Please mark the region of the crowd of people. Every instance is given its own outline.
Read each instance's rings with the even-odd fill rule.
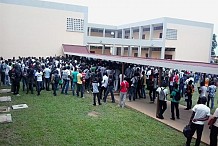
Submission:
[[[190,124],[192,128],[192,137],[196,129],[197,131],[197,136],[196,145],[199,145],[204,123],[209,118],[210,110],[214,108],[214,101],[216,89],[217,77],[216,75],[206,75],[206,80],[204,74],[194,73],[187,71],[181,71],[169,69],[164,69],[161,75],[159,73],[158,68],[131,64],[126,64],[124,67],[124,73],[122,73],[121,64],[118,62],[105,61],[96,59],[72,56],[65,57],[38,57],[20,57],[17,59],[14,58],[5,60],[1,57],[0,62],[0,76],[1,80],[0,84],[11,86],[11,90],[14,95],[20,96],[20,84],[22,81],[22,89],[27,94],[36,92],[39,97],[42,89],[48,91],[53,90],[53,95],[57,97],[57,89],[63,94],[76,96],[84,98],[85,92],[93,94],[93,105],[97,106],[96,98],[99,106],[102,102],[106,103],[110,92],[111,96],[111,102],[115,103],[114,92],[119,92],[120,96],[119,104],[121,108],[125,107],[126,97],[130,102],[139,99],[145,99],[149,95],[150,102],[154,103],[157,98],[159,99],[159,112],[156,118],[164,119],[164,113],[167,108],[167,101],[171,99],[171,120],[180,119],[179,104],[181,98],[183,97],[187,103],[185,110],[193,109],[193,114],[191,118]],[[217,142],[213,138],[217,135],[218,121],[215,121],[211,129],[211,136],[212,146]],[[197,104],[192,108],[192,96],[196,89],[199,94],[199,98]],[[186,145],[190,146],[191,137],[188,137]],[[218,111],[217,109],[213,116],[218,117]],[[201,86],[197,87],[199,82]],[[157,81],[161,80],[161,84]],[[148,90],[148,95],[145,94]]]

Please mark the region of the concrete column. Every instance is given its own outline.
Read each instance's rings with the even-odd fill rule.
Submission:
[[[152,48],[149,48],[148,51],[148,58],[151,58],[152,56]]]
[[[91,45],[89,44],[88,44],[88,50],[90,54]]]
[[[133,30],[130,26],[130,37],[129,35],[130,38],[128,39],[133,39]]]
[[[141,57],[141,46],[138,46],[138,57]]]
[[[103,29],[103,37],[105,37],[105,29]]]
[[[121,46],[121,56],[124,56],[124,48],[125,47]]]
[[[165,47],[164,45],[161,49],[161,54],[160,59],[165,59]]]
[[[115,47],[114,43],[113,46],[113,52],[112,50],[113,54],[111,55],[117,55],[117,47]]]
[[[115,31],[115,38],[118,38],[118,31]]]
[[[122,29],[122,39],[126,38],[125,37],[125,31],[126,30]]]
[[[102,48],[102,55],[104,55],[105,51],[105,45],[103,45]]]
[[[130,46],[128,46],[128,56],[132,56],[132,47]]]
[[[89,27],[88,32],[88,36],[91,36],[91,27]]]
[[[152,40],[153,38],[153,25],[151,23],[150,28],[150,35],[149,40]]]
[[[140,26],[139,29],[139,40],[143,39],[142,38],[142,26]]]

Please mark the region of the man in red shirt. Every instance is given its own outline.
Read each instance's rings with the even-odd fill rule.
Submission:
[[[121,89],[120,92],[120,107],[122,107],[122,109],[125,105],[125,101],[127,93],[129,87],[129,83],[125,80],[127,79],[125,77],[124,79],[120,84]]]

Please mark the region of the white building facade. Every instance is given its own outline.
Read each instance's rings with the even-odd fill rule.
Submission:
[[[92,53],[110,55],[145,57],[161,59],[167,59],[191,61],[206,62],[210,62],[210,57],[213,29],[213,24],[193,21],[170,18],[165,17],[146,21],[117,26],[88,23],[88,8],[83,6],[79,6],[71,4],[67,4],[35,0],[21,0],[17,1],[11,0],[0,0],[0,45],[0,56],[7,58],[22,56],[48,56],[63,55],[62,44],[87,46],[88,50]]]
[[[3,56],[5,58],[9,58],[21,56],[22,57],[34,56],[38,57],[43,56],[43,57],[48,56],[63,55],[62,44],[67,44],[84,45],[85,43],[87,23],[88,23],[88,8],[86,7],[68,4],[57,3],[45,1],[33,0],[0,0],[0,56]]]
[[[179,19],[169,18],[166,17],[162,18],[156,19],[135,23],[118,26],[112,26],[96,24],[88,24],[87,43],[91,53],[106,54],[126,56],[145,57],[161,59],[168,59],[189,61],[206,62],[210,62],[210,58],[211,46],[213,31],[213,24],[192,21]]]

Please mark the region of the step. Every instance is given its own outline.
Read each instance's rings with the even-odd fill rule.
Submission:
[[[0,89],[0,93],[10,93],[11,91],[11,89]]]
[[[0,113],[3,113],[10,112],[10,107],[4,106],[0,106]]]
[[[0,114],[0,123],[8,123],[12,122],[12,118],[11,114]]]
[[[2,96],[4,97],[0,97],[0,102],[6,102],[11,101],[11,96]]]
[[[28,108],[27,104],[20,104],[18,105],[12,105],[12,109],[14,110],[21,109]]]

